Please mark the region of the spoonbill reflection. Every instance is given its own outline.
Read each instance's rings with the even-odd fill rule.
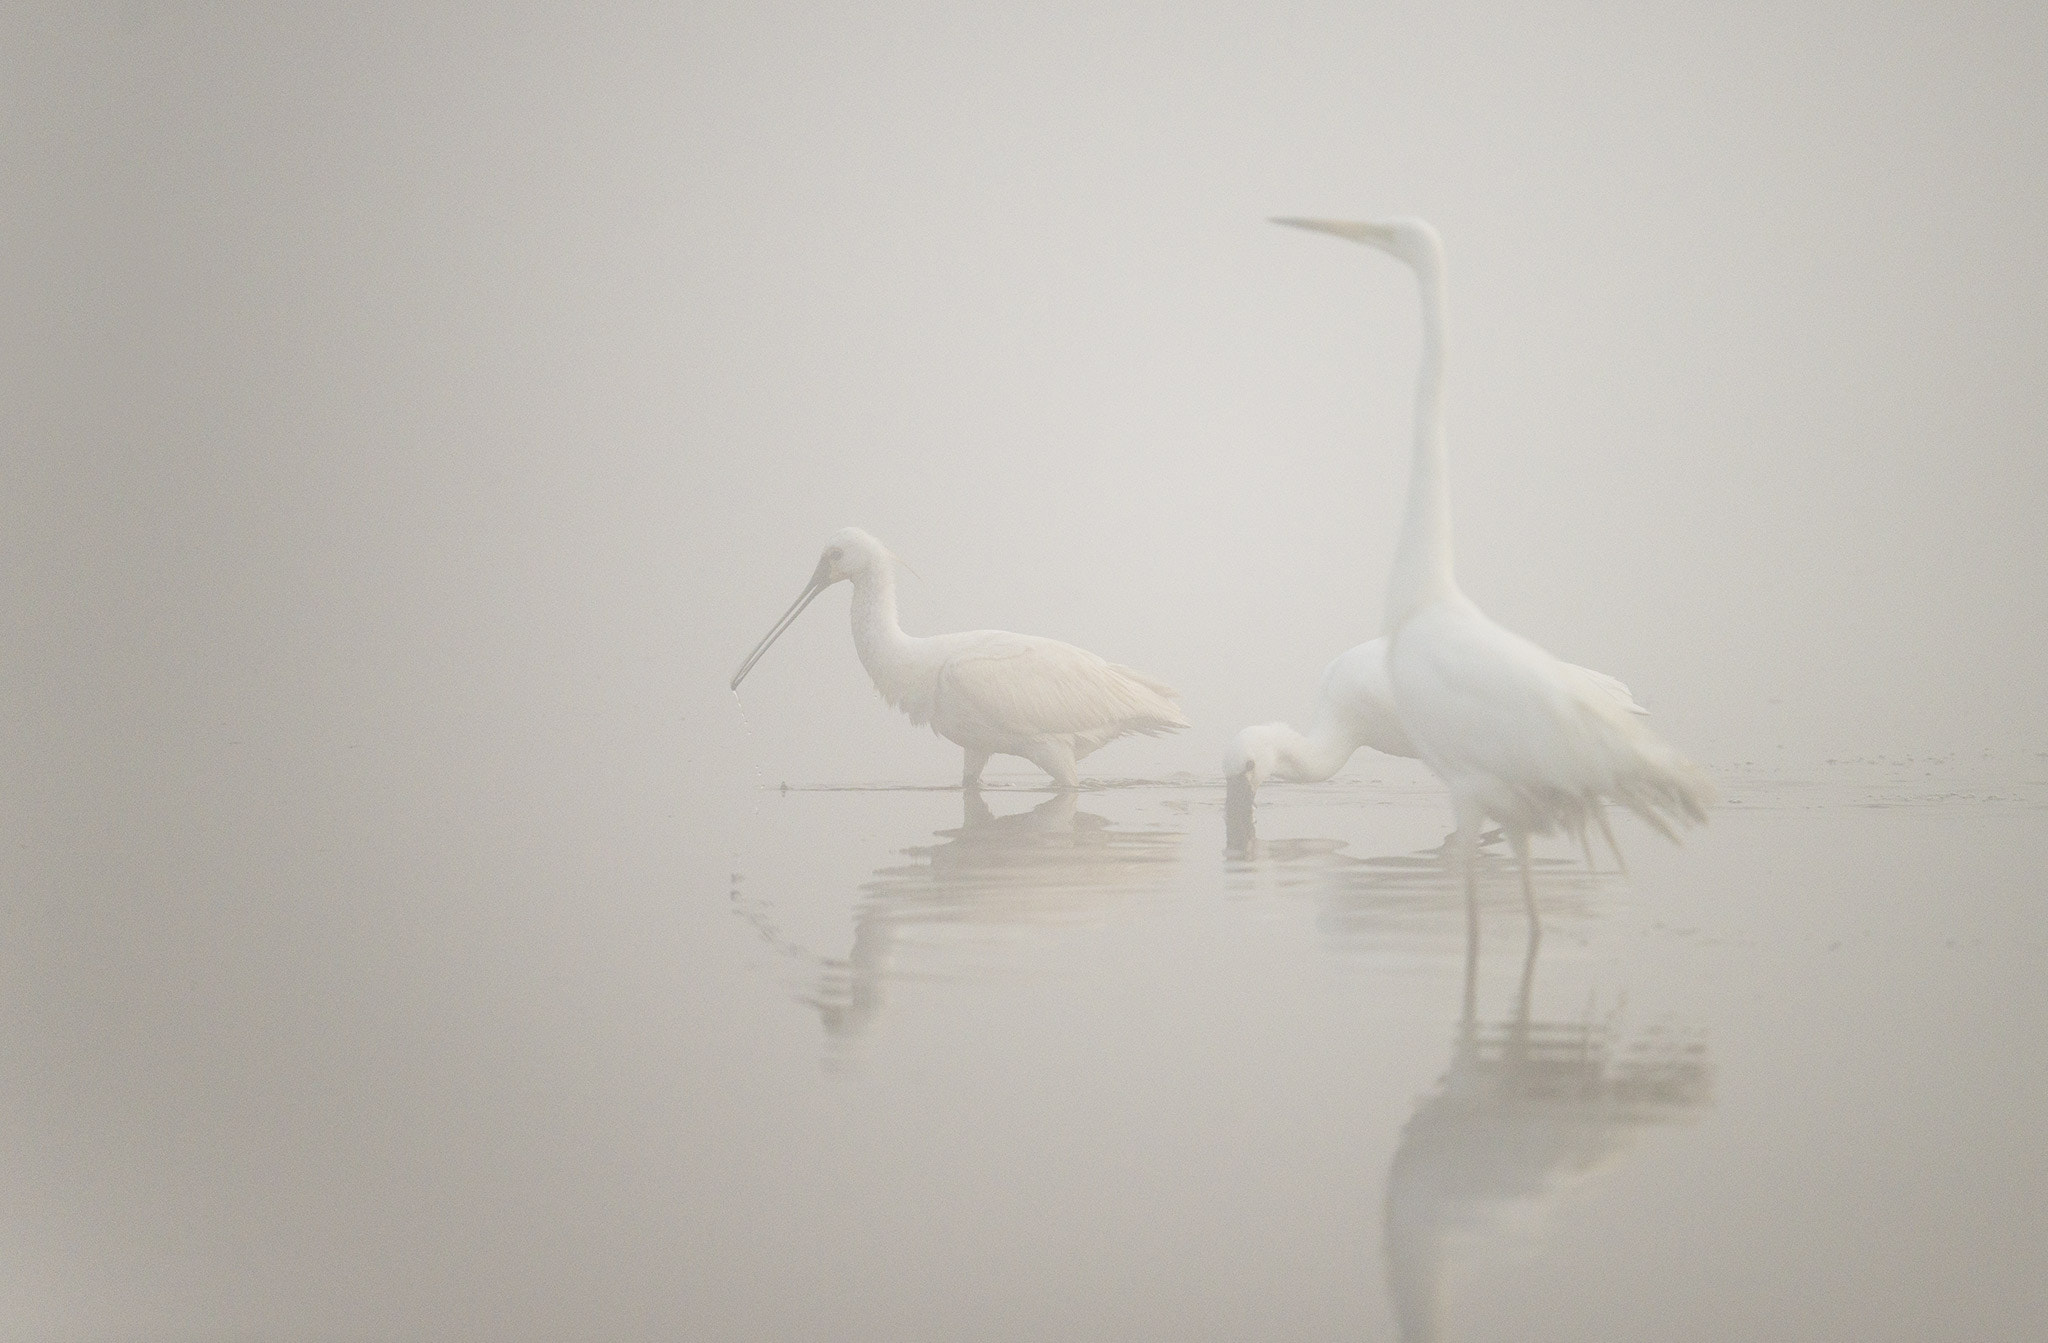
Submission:
[[[1155,735],[1188,727],[1171,686],[1070,644],[990,629],[920,638],[906,635],[898,623],[894,579],[895,557],[876,538],[857,528],[845,528],[831,536],[805,589],[736,670],[729,685],[735,691],[758,660],[816,596],[841,580],[853,583],[852,632],[859,659],[885,701],[964,749],[962,786],[975,787],[991,754],[1018,755],[1043,769],[1061,789],[1078,787],[1077,762],[1115,739],[1132,734]]]
[[[1604,804],[1618,802],[1675,841],[1674,825],[1704,821],[1714,792],[1703,772],[1643,727],[1597,675],[1567,663],[1492,621],[1459,589],[1454,577],[1446,443],[1443,428],[1446,307],[1441,243],[1433,227],[1417,218],[1378,222],[1284,219],[1275,222],[1332,234],[1382,250],[1408,265],[1418,278],[1424,327],[1409,492],[1386,602],[1389,677],[1400,722],[1421,759],[1442,779],[1451,794],[1465,870],[1468,905],[1476,906],[1474,856],[1481,827],[1489,817],[1501,824],[1516,854],[1531,932],[1541,934],[1528,865],[1528,837],[1562,830],[1583,838],[1589,821],[1604,825]]]
[[[960,827],[938,830],[923,842],[903,847],[859,887],[849,907],[852,941],[843,955],[814,953],[783,930],[802,914],[800,899],[783,911],[771,898],[734,896],[734,909],[774,948],[802,967],[794,987],[799,999],[816,1009],[833,1057],[857,1043],[881,1016],[892,986],[906,982],[966,982],[988,977],[1013,961],[1021,944],[1040,934],[1095,924],[1126,900],[1169,893],[1177,880],[1184,832],[1156,825],[1129,825],[1080,809],[1081,793],[1062,790],[1023,812],[995,815],[977,787],[960,791]],[[828,906],[837,882],[769,884],[823,894]]]

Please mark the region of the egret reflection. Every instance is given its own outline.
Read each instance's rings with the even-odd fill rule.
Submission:
[[[981,788],[963,789],[961,825],[935,832],[934,841],[901,849],[905,862],[879,868],[860,888],[851,908],[852,938],[844,956],[813,954],[789,945],[777,931],[772,909],[756,900],[740,909],[771,943],[800,962],[798,996],[817,1010],[827,1041],[841,1048],[859,1040],[881,1014],[890,984],[908,979],[967,978],[996,971],[1005,945],[1023,930],[1093,922],[1130,896],[1172,888],[1184,834],[1178,830],[1124,828],[1081,808],[1082,794],[1065,790],[1020,813],[996,814]]]
[[[1513,1010],[1492,1023],[1480,1014],[1479,923],[1468,903],[1454,844],[1412,853],[1359,856],[1342,840],[1318,837],[1260,838],[1249,789],[1237,789],[1226,800],[1227,861],[1237,881],[1311,894],[1324,943],[1340,953],[1376,955],[1394,948],[1424,964],[1436,964],[1463,931],[1463,988],[1448,1067],[1405,1125],[1386,1175],[1383,1248],[1388,1289],[1403,1341],[1441,1337],[1448,1262],[1539,1217],[1564,1189],[1619,1157],[1644,1128],[1685,1121],[1712,1102],[1713,1073],[1705,1044],[1689,1031],[1661,1025],[1630,1031],[1618,1009],[1545,1019],[1534,1010],[1541,938],[1525,940]],[[1570,861],[1536,859],[1538,870],[1549,869],[1538,896],[1546,919],[1579,926],[1599,918],[1598,895],[1608,881]],[[1504,895],[1515,887],[1512,856],[1481,853],[1477,873],[1483,885]]]
[[[1464,1002],[1448,1066],[1434,1091],[1420,1102],[1404,1129],[1387,1175],[1384,1211],[1384,1248],[1388,1288],[1402,1339],[1412,1343],[1441,1337],[1446,1263],[1464,1246],[1499,1237],[1509,1223],[1541,1215],[1563,1190],[1619,1158],[1644,1129],[1687,1121],[1713,1102],[1713,1066],[1704,1042],[1685,1030],[1656,1026],[1630,1033],[1616,1012],[1545,1021],[1531,1010],[1539,942],[1529,942],[1514,1009],[1505,1021],[1484,1024],[1477,1013],[1473,962],[1467,962]]]

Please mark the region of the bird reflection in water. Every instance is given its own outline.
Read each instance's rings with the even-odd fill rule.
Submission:
[[[881,1012],[890,981],[968,977],[988,971],[992,957],[1022,929],[1089,923],[1130,895],[1170,889],[1179,859],[1180,830],[1125,829],[1078,807],[1083,795],[1064,791],[1023,812],[997,815],[979,788],[963,789],[961,826],[936,832],[936,842],[902,849],[907,862],[881,868],[862,887],[852,910],[852,945],[844,957],[812,955],[788,944],[775,930],[770,910],[757,903],[740,909],[771,943],[804,965],[798,995],[818,1010],[828,1042],[841,1049],[859,1040]]]
[[[1262,838],[1257,831],[1255,794],[1245,786],[1231,781],[1225,788],[1226,862],[1237,882],[1272,888],[1311,887],[1317,896],[1321,929],[1331,945],[1380,950],[1409,933],[1432,940],[1462,913],[1468,957],[1477,953],[1478,921],[1459,874],[1453,836],[1436,848],[1412,853],[1363,857],[1350,853],[1346,841],[1321,837]],[[1545,908],[1569,918],[1586,913],[1589,895],[1615,874],[1594,872],[1562,858],[1532,857],[1531,866],[1549,874],[1542,897]],[[1484,848],[1474,856],[1480,874],[1507,874],[1513,870],[1503,853]],[[1502,837],[1497,829],[1481,837],[1481,845],[1491,845]]]
[[[1539,1213],[1567,1187],[1618,1159],[1647,1128],[1687,1121],[1712,1103],[1713,1068],[1704,1042],[1685,1030],[1652,1027],[1630,1035],[1616,1017],[1545,1021],[1534,1018],[1532,1003],[1538,943],[1526,951],[1514,1014],[1496,1025],[1478,1020],[1472,962],[1467,963],[1465,999],[1449,1065],[1434,1092],[1421,1101],[1402,1133],[1386,1179],[1384,1246],[1389,1290],[1403,1341],[1440,1338],[1446,1261],[1458,1245],[1499,1235],[1503,1224]]]
[[[1403,1341],[1441,1338],[1446,1261],[1530,1221],[1570,1185],[1620,1157],[1643,1129],[1686,1121],[1712,1103],[1713,1071],[1706,1047],[1696,1034],[1667,1024],[1629,1032],[1618,1011],[1543,1021],[1533,1010],[1540,939],[1526,941],[1513,1013],[1495,1024],[1480,1019],[1477,921],[1468,910],[1454,852],[1443,850],[1366,859],[1351,855],[1342,841],[1320,838],[1260,839],[1248,796],[1233,795],[1226,803],[1227,853],[1239,878],[1314,889],[1323,938],[1335,949],[1379,953],[1404,943],[1447,941],[1465,915],[1463,994],[1449,1066],[1404,1127],[1386,1179],[1383,1244],[1388,1287]],[[1573,922],[1592,915],[1600,879],[1560,861],[1541,896],[1547,912]],[[1504,856],[1489,860],[1503,877],[1511,870]]]

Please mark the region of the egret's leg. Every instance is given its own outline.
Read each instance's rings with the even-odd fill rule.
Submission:
[[[1062,789],[1078,789],[1078,774],[1073,751],[1066,741],[1058,739],[1043,739],[1021,747],[1017,753],[1046,771],[1055,786]]]
[[[1542,930],[1541,923],[1534,897],[1529,856],[1529,842],[1526,833],[1518,829],[1509,829],[1509,838],[1517,860],[1521,886],[1532,941],[1541,937]]]
[[[962,786],[964,790],[978,788],[983,770],[992,753],[974,748],[963,748],[964,756],[963,763]]]
[[[1614,855],[1620,872],[1624,874],[1628,872],[1626,862],[1612,832],[1604,807],[1598,807],[1594,813],[1606,843]]]
[[[1466,912],[1466,1000],[1464,1004],[1466,1020],[1470,1020],[1476,1007],[1476,974],[1479,946],[1476,876],[1480,831],[1484,822],[1484,809],[1453,799],[1457,828],[1453,837],[1463,872]]]

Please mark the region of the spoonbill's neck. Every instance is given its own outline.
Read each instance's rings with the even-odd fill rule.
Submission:
[[[1433,256],[1414,263],[1421,301],[1423,341],[1414,417],[1414,441],[1408,497],[1399,544],[1389,579],[1385,618],[1386,633],[1393,636],[1410,617],[1432,602],[1457,592],[1454,576],[1447,456],[1443,424],[1447,320],[1442,258]]]
[[[891,687],[910,663],[917,641],[903,632],[898,621],[893,568],[885,558],[852,577],[853,597],[851,605],[852,633],[860,661],[878,687]]]
[[[1279,742],[1280,762],[1288,778],[1297,782],[1320,782],[1332,778],[1350,759],[1359,744],[1328,715],[1320,712],[1307,734],[1285,727]]]

